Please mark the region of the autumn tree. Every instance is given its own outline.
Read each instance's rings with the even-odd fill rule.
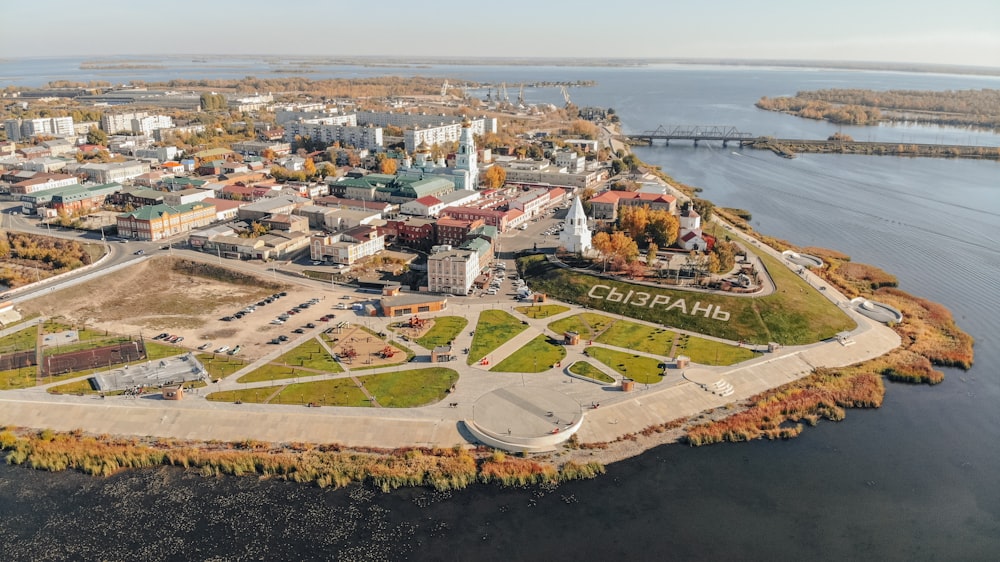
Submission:
[[[651,268],[656,266],[658,259],[658,252],[659,248],[655,242],[651,242],[648,247],[646,256],[646,260],[647,266]]]
[[[87,134],[87,140],[88,144],[101,145],[103,146],[107,144],[107,134],[95,126],[90,128]]]
[[[592,244],[604,257],[604,267],[606,271],[607,262],[610,260],[615,268],[619,269],[626,264],[635,260],[639,253],[637,243],[624,233],[619,231],[611,235],[605,232],[601,232],[595,235],[592,240]]]
[[[668,247],[675,243],[677,239],[679,231],[679,222],[676,216],[668,211],[660,209],[649,210],[649,218],[645,230],[645,235],[651,242],[659,247]]]
[[[504,168],[498,165],[494,165],[489,168],[486,171],[483,175],[483,183],[485,187],[494,189],[504,186],[506,179],[506,172]]]
[[[315,177],[317,170],[315,164],[311,158],[307,158],[304,163],[303,167],[303,171],[304,171],[307,177]]]
[[[638,240],[645,237],[646,230],[649,223],[650,211],[648,205],[638,206],[621,206],[618,215],[619,228],[630,236],[634,240]]]
[[[398,164],[397,160],[393,158],[386,157],[381,160],[379,164],[379,170],[381,174],[392,175],[396,174],[398,168]]]
[[[714,207],[714,203],[706,199],[694,198],[692,200],[692,207],[700,216],[703,224],[707,224],[712,219]]]

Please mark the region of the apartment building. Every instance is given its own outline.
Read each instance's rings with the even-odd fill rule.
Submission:
[[[480,271],[479,257],[476,251],[462,250],[448,250],[433,254],[428,257],[428,290],[432,292],[447,293],[458,295],[464,295],[468,293]]]
[[[138,161],[126,161],[124,162],[96,163],[91,163],[85,164],[79,168],[79,172],[85,173],[90,181],[103,184],[117,182],[123,182],[149,172],[150,168],[148,164]]]
[[[360,149],[377,149],[383,147],[383,129],[378,127],[353,126],[304,122],[290,122],[285,125],[285,141],[290,143],[295,141],[296,137],[310,138],[328,145],[338,141],[342,146],[350,146]]]

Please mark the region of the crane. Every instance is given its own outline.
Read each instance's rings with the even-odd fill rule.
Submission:
[[[441,94],[440,94],[442,99],[446,97],[447,95],[448,90],[450,86],[447,80],[445,80],[441,88]]]
[[[522,82],[520,85],[517,104],[519,108],[525,108],[524,89],[524,85]]]
[[[506,104],[509,105],[510,101],[508,93],[505,82],[502,82],[500,88],[500,93],[498,97],[501,100]]]

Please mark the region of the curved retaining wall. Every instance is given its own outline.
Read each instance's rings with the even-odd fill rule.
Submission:
[[[555,450],[577,432],[582,425],[585,416],[581,414],[580,418],[572,425],[561,430],[557,433],[536,437],[501,436],[480,427],[472,420],[463,420],[464,426],[477,440],[488,446],[516,453],[525,452],[547,452]]]

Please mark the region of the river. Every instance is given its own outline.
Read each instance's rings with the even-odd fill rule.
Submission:
[[[1000,354],[996,335],[1000,324],[1000,163],[976,161],[806,154],[789,161],[763,151],[679,143],[636,149],[638,156],[684,182],[704,187],[704,198],[752,211],[754,228],[795,242],[835,249],[896,274],[903,290],[941,302],[954,312],[960,326],[976,338],[976,365],[969,371],[946,369],[947,380],[934,388],[887,383],[886,403],[878,410],[850,410],[842,423],[822,422],[794,440],[704,447],[665,446],[612,466],[602,478],[550,488],[501,489],[483,485],[452,493],[410,490],[384,494],[357,487],[337,491],[241,478],[206,479],[172,469],[126,473],[105,479],[0,466],[0,543],[8,560],[112,559],[436,560],[585,559],[782,559],[993,560],[1000,551]],[[910,127],[843,128],[755,109],[756,99],[824,87],[942,89],[1000,88],[997,78],[904,73],[738,67],[663,66],[644,68],[435,67],[397,71],[480,81],[597,80],[597,87],[570,89],[575,103],[616,108],[627,132],[651,129],[658,125],[731,125],[753,133],[796,138],[823,138],[840,129],[860,140],[1000,145],[999,136],[963,128]],[[557,89],[528,89],[528,102],[562,103]],[[68,74],[44,78],[88,79],[65,63]],[[2,64],[0,78],[16,75],[9,62]],[[136,70],[147,81],[160,70]],[[349,71],[384,75],[385,68]],[[308,77],[339,74],[322,68]]]

